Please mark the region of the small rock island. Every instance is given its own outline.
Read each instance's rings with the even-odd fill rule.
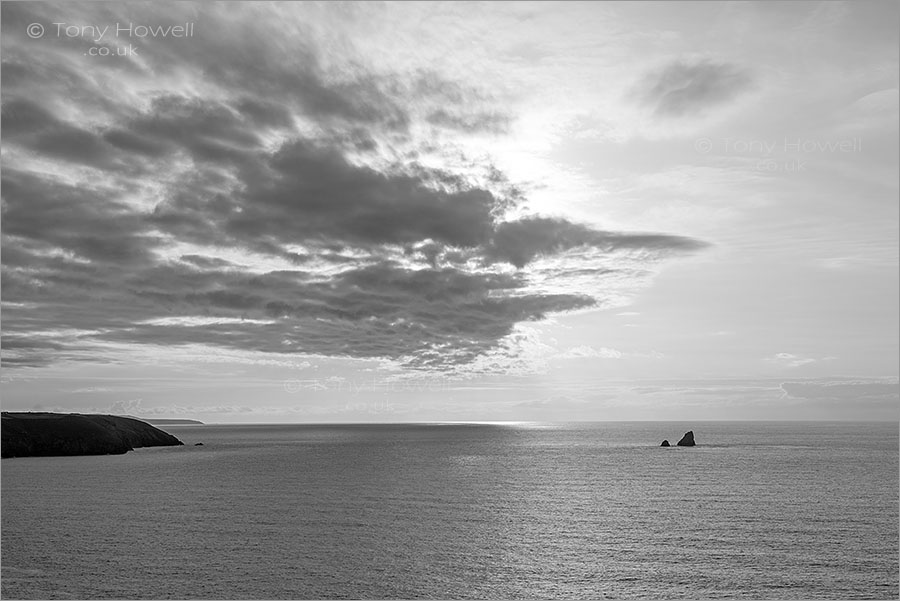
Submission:
[[[676,444],[676,446],[690,446],[688,447],[696,446],[693,431],[687,431],[684,435]],[[662,447],[668,447],[672,446],[667,439],[662,441],[660,445]]]
[[[63,456],[88,455],[123,454],[136,448],[156,446],[174,446],[184,444],[175,437],[143,421],[133,418],[96,414],[68,414],[41,412],[2,412],[2,458],[38,456]]]
[[[689,431],[675,444],[678,446],[695,446],[695,443],[693,431]]]

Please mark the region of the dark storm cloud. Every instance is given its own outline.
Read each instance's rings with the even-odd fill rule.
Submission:
[[[78,78],[61,61],[46,69],[39,59],[29,64],[27,51],[36,45],[25,37],[25,27],[32,22],[44,23],[55,37],[52,22],[85,23],[149,23],[160,26],[179,25],[192,20],[198,24],[192,37],[141,38],[139,51],[140,61],[123,69],[121,60],[104,62],[103,68],[140,71],[157,76],[177,68],[194,68],[209,81],[233,92],[243,92],[250,101],[244,109],[264,117],[266,100],[274,98],[289,99],[290,103],[314,118],[334,118],[405,129],[409,119],[399,100],[389,97],[379,85],[379,80],[364,74],[345,73],[338,79],[324,72],[316,52],[309,44],[306,36],[290,36],[288,49],[284,39],[273,38],[271,25],[258,14],[247,14],[241,19],[241,11],[247,12],[246,6],[236,6],[231,14],[213,5],[167,3],[164,11],[157,5],[130,3],[125,11],[121,7],[73,3],[69,6],[38,2],[4,5],[3,10],[4,38],[19,40],[18,50],[11,43],[5,46],[4,69],[10,63],[13,81],[23,72],[39,76],[51,84],[54,77]],[[62,41],[77,54],[84,54],[81,45],[90,45],[89,40],[78,38]],[[77,86],[80,93],[89,91],[90,85]]]
[[[198,128],[187,125],[175,136],[160,128],[154,136],[175,138],[201,162],[235,168],[243,177],[237,190],[223,189],[205,178],[202,171],[183,181],[176,192],[158,205],[148,219],[155,226],[183,240],[199,243],[236,245],[274,254],[285,244],[344,245],[370,247],[386,244],[410,244],[429,239],[448,245],[472,247],[481,244],[489,238],[493,224],[493,212],[500,202],[490,191],[472,186],[446,190],[429,185],[443,176],[434,170],[410,174],[379,171],[369,167],[351,164],[338,148],[300,139],[289,142],[273,153],[243,150],[211,156],[205,146],[198,152],[197,137],[206,137],[207,133],[192,133]]]
[[[29,149],[50,157],[104,169],[114,169],[117,165],[115,149],[94,132],[57,119],[51,112],[34,102],[24,99],[4,100],[2,111],[3,134],[6,141],[13,141]]]
[[[338,153],[300,141],[285,146],[274,155],[268,165],[276,176],[273,180],[261,182],[247,194],[255,200],[254,210],[245,211],[230,223],[230,230],[239,232],[256,231],[272,218],[281,215],[290,219],[283,238],[299,235],[307,238],[319,236],[355,244],[405,244],[430,239],[457,246],[475,246],[488,237],[492,224],[492,211],[497,201],[491,192],[476,187],[447,191],[426,186],[421,177],[380,172],[370,168],[352,165]]]
[[[207,79],[239,98],[237,109],[260,125],[290,127],[293,112],[326,127],[355,125],[406,135],[420,102],[437,102],[450,105],[461,112],[460,119],[465,119],[467,107],[485,98],[478,92],[443,79],[435,74],[375,74],[356,64],[337,66],[324,64],[322,51],[313,44],[314,35],[300,25],[297,30],[274,35],[279,29],[278,24],[266,21],[254,10],[242,17],[228,18],[194,7],[190,13],[179,16],[176,8],[170,18],[172,25],[188,19],[201,22],[190,40],[146,40],[142,47],[141,55],[151,71],[165,70],[172,64],[194,68]],[[159,21],[158,11],[153,11],[152,19]]]
[[[631,249],[664,253],[695,250],[703,245],[689,238],[659,234],[636,234],[599,231],[561,219],[535,218],[499,223],[495,220],[508,201],[486,189],[466,184],[458,175],[424,167],[405,172],[381,171],[353,164],[336,148],[301,139],[284,144],[276,153],[245,153],[236,161],[247,175],[240,190],[227,194],[204,192],[190,184],[156,208],[150,220],[158,227],[182,239],[203,243],[238,245],[276,254],[279,245],[296,244],[318,245],[335,244],[371,248],[386,244],[403,245],[432,241],[422,249],[432,263],[444,248],[484,248],[485,257],[492,261],[505,261],[522,268],[539,255],[548,255],[579,246],[592,246],[608,250]],[[177,136],[186,140],[194,127],[185,126]],[[233,157],[220,156],[218,161],[234,163]]]
[[[209,304],[219,309],[249,311],[259,308],[268,316],[279,320],[277,325],[254,328],[255,335],[240,341],[243,348],[255,344],[259,350],[304,352],[359,357],[388,357],[405,359],[412,365],[465,362],[494,347],[520,321],[539,318],[545,313],[592,305],[593,299],[565,295],[493,296],[491,292],[506,291],[521,284],[514,279],[472,275],[453,270],[414,270],[383,264],[349,272],[327,283],[294,283],[294,294],[281,294],[282,301],[267,300],[256,293],[226,295],[210,293],[185,297],[186,302]],[[200,334],[206,341],[233,336],[235,329],[229,326],[220,332],[204,328]],[[267,278],[261,278],[253,288],[259,291]],[[439,349],[440,362],[432,354]],[[283,281],[273,287],[285,286]]]
[[[405,361],[412,366],[444,367],[468,361],[493,348],[521,321],[541,318],[546,313],[590,306],[594,300],[584,296],[537,294],[519,296],[499,295],[525,286],[520,275],[468,274],[454,269],[412,270],[387,262],[349,271],[327,281],[313,281],[304,272],[273,272],[259,275],[209,271],[200,273],[171,264],[158,266],[141,275],[116,272],[116,285],[103,292],[104,279],[96,281],[90,295],[74,293],[65,304],[46,303],[40,311],[13,307],[12,314],[19,324],[34,320],[21,333],[58,327],[59,323],[76,317],[81,328],[96,330],[90,341],[175,345],[193,343],[267,352],[289,352],[365,358],[388,357]],[[83,340],[61,333],[32,344],[14,329],[9,350],[26,349],[29,361],[37,360],[36,350],[64,350],[71,354],[86,348]],[[40,287],[52,298],[68,286],[46,269]],[[233,320],[223,323],[167,323],[167,317],[192,316]],[[91,314],[78,316],[71,313],[93,304],[97,310]]]
[[[141,155],[157,158],[161,157],[167,154],[172,150],[171,146],[150,137],[142,136],[133,132],[116,129],[112,129],[104,132],[102,135],[105,141],[118,149]]]
[[[647,74],[634,89],[633,94],[642,104],[651,108],[656,115],[663,117],[678,117],[703,113],[708,109],[726,103],[751,87],[755,80],[750,71],[742,67],[727,63],[719,63],[705,60],[696,62],[680,61],[672,62],[660,70]]]
[[[239,113],[221,102],[172,95],[156,96],[152,101],[149,111],[125,126],[134,133],[142,136],[181,144],[191,150],[213,143],[218,143],[238,149],[248,149],[258,147],[261,141],[257,131],[254,127],[259,118],[259,114],[251,115],[249,122]],[[246,100],[242,100],[238,105],[246,105]],[[228,157],[217,157],[222,161]]]
[[[36,2],[32,3],[9,3],[3,6],[3,30],[4,36],[3,85],[18,85],[24,90],[54,90],[81,104],[117,114],[122,108],[109,99],[108,89],[82,69],[84,52],[93,44],[86,38],[63,39],[39,46],[24,35],[29,23],[44,23],[50,32],[46,37],[55,37],[53,22],[83,23],[151,23],[162,27],[196,22],[192,37],[140,38],[139,61],[124,60],[102,61],[102,69],[120,72],[124,81],[137,74],[158,78],[177,69],[197,76],[232,95],[238,110],[261,126],[290,127],[294,113],[325,127],[359,125],[405,136],[417,113],[438,105],[452,112],[455,123],[475,129],[480,122],[493,132],[506,117],[495,104],[487,111],[484,104],[493,104],[491,95],[446,79],[434,73],[376,74],[353,62],[339,67],[324,63],[321,50],[312,42],[317,37],[301,24],[294,31],[281,31],[284,23],[237,3],[224,12],[216,6],[185,3],[147,4],[130,3],[126,11],[114,5],[93,5],[75,2],[64,5]],[[55,60],[59,55],[36,54],[34,50],[72,53],[74,60]]]
[[[241,114],[250,119],[258,126],[280,128],[289,128],[292,124],[292,116],[290,110],[282,104],[265,99],[249,97],[239,98],[235,103],[234,106]]]
[[[245,180],[242,192],[204,197],[180,189],[162,206],[147,214],[128,209],[108,193],[66,185],[12,170],[4,178],[4,236],[24,244],[5,263],[4,293],[9,300],[37,305],[7,312],[7,317],[38,332],[63,327],[97,330],[96,341],[166,344],[196,343],[267,352],[293,352],[352,357],[390,357],[415,366],[446,367],[470,360],[496,347],[517,323],[597,303],[589,296],[527,292],[527,275],[471,272],[449,260],[506,261],[523,268],[537,256],[546,256],[580,245],[611,251],[621,247],[676,252],[698,247],[699,243],[674,236],[601,232],[560,219],[534,218],[497,224],[493,215],[498,198],[483,188],[437,190],[416,176],[383,173],[348,163],[339,153],[296,141],[272,155],[253,155],[258,168],[245,173],[267,171],[274,177]],[[329,277],[298,270],[251,275],[218,258],[181,254],[179,264],[154,256],[162,235],[181,240],[249,248],[295,258],[298,266],[320,257],[348,268]],[[151,322],[174,316],[258,320],[198,326]],[[378,258],[388,248],[406,244],[416,246],[404,255],[410,261],[424,261],[413,268]],[[41,349],[10,348],[14,364],[39,365]],[[59,357],[73,357],[86,348],[81,340],[67,340]],[[307,257],[281,250],[289,243],[301,243],[315,250]],[[190,134],[158,129],[190,148]],[[47,257],[47,249],[72,252],[75,258]],[[326,248],[330,245],[355,250],[357,257]],[[43,349],[53,355],[58,349],[49,345]]]
[[[3,208],[2,216],[3,236],[19,239],[38,250],[70,252],[78,258],[93,262],[125,264],[146,263],[152,261],[151,251],[159,242],[158,237],[147,228],[142,217],[127,206],[116,201],[108,191],[74,186],[53,181],[44,176],[5,168],[2,180]]]
[[[188,40],[143,40],[140,63],[87,62],[64,40],[28,41],[23,32],[28,22],[120,22],[121,5],[3,5],[3,107],[4,159],[2,184],[4,365],[35,366],[66,360],[116,361],[109,343],[204,344],[246,350],[394,359],[416,366],[446,368],[470,361],[498,346],[520,322],[599,303],[591,295],[542,293],[529,288],[528,267],[535,259],[583,246],[609,253],[637,251],[661,256],[699,249],[700,242],[678,236],[600,231],[562,219],[534,217],[505,222],[506,212],[524,199],[524,192],[494,168],[479,180],[449,169],[358,160],[391,152],[398,140],[405,144],[414,124],[428,124],[436,137],[452,131],[500,133],[512,122],[492,95],[428,73],[374,74],[359,66],[328,67],[308,35],[273,35],[259,19],[238,18],[201,4],[156,5],[128,3],[128,21],[198,20],[198,37]],[[171,90],[129,84],[169,78],[192,85]],[[248,253],[245,263],[216,256],[215,248]],[[582,264],[579,274],[599,277],[607,270]],[[266,261],[280,261],[289,268],[262,268]],[[109,81],[121,83],[122,93],[110,92]],[[521,269],[508,274],[501,262]]]
[[[663,234],[629,233],[600,231],[562,219],[533,217],[499,224],[494,232],[486,253],[489,259],[506,261],[521,268],[540,256],[548,256],[577,247],[592,247],[607,251],[624,249],[665,254],[697,250],[705,244],[692,238]]]

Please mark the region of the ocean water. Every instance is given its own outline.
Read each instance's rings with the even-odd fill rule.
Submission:
[[[2,463],[2,598],[307,599],[335,598],[768,599],[894,599],[898,598],[898,423],[645,423],[208,426],[167,427],[189,446],[138,450],[123,456],[6,459]],[[659,448],[661,439],[675,440],[693,428],[699,446],[692,448]]]

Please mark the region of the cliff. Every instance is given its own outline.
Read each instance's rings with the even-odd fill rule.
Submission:
[[[173,436],[145,422],[135,419],[106,415],[61,414],[53,413],[23,413],[3,412],[1,437],[2,441],[2,457],[51,456],[122,454],[139,447],[183,445],[183,443]]]

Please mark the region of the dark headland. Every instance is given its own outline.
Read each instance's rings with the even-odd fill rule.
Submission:
[[[2,457],[55,456],[122,454],[140,447],[183,445],[183,443],[175,437],[141,420],[125,417],[95,414],[67,414],[40,412],[2,412]]]

